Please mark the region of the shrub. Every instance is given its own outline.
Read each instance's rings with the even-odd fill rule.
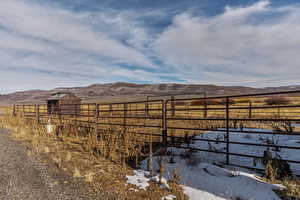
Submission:
[[[230,105],[235,104],[235,100],[234,99],[230,99],[230,97],[228,100]],[[221,102],[222,105],[226,105],[226,101],[228,101],[226,99],[222,99]]]
[[[289,99],[286,99],[288,98],[277,96],[279,97],[271,97],[265,100],[265,103],[268,105],[278,105],[282,104],[280,105],[285,105],[290,103]]]
[[[186,104],[186,102],[184,101],[175,101],[174,105],[175,104],[177,106],[185,106]],[[172,104],[172,101],[171,102]]]
[[[190,105],[193,106],[202,106],[206,104],[207,105],[219,105],[222,103],[218,100],[212,99],[205,99],[207,100],[203,99],[198,100],[192,101]]]

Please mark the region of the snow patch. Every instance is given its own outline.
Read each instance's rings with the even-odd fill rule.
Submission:
[[[176,198],[176,196],[172,195],[168,195],[166,196],[161,198],[161,200],[175,200]]]
[[[184,192],[190,199],[191,200],[201,200],[199,199],[208,200],[225,200],[225,198],[222,198],[202,190],[193,188],[188,186],[183,185],[182,187],[183,187]]]
[[[167,182],[167,178],[166,180],[163,176],[160,181],[158,175],[151,177],[149,172],[144,170],[134,170],[134,175],[132,176],[128,175],[126,176],[127,180],[127,183],[130,184],[137,186],[140,189],[146,190],[149,185],[149,181],[155,182],[161,185],[159,186],[164,189],[169,189],[170,187]]]
[[[149,172],[142,170],[134,170],[134,175],[132,176],[127,175],[126,177],[127,179],[127,183],[137,186],[140,189],[146,190],[146,189],[149,185],[149,183],[147,183],[151,180],[145,176],[149,176]]]
[[[158,176],[151,177],[151,179],[150,180],[154,182],[162,184],[159,186],[164,189],[169,189],[170,187],[167,182],[167,180],[163,177],[162,177],[160,182],[159,180],[159,176],[157,175]]]

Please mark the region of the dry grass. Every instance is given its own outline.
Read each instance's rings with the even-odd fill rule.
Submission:
[[[268,161],[265,167],[265,176],[264,180],[273,184],[280,184],[284,186],[285,188],[281,190],[277,190],[275,191],[282,199],[287,200],[296,200],[300,199],[300,181],[298,177],[289,176],[285,176],[279,175],[279,171],[281,171],[284,169],[278,169],[278,166],[274,165],[274,161],[273,163],[269,161]]]
[[[282,191],[281,192],[282,195],[287,198],[296,199],[300,199],[300,181],[298,180],[290,180],[286,179],[288,180],[284,180],[282,184],[286,187],[286,189]]]
[[[25,120],[19,117],[12,118],[1,118],[0,123],[4,128],[8,128],[13,131],[12,138],[21,142],[31,149],[30,154],[41,154],[51,159],[55,166],[65,171],[68,175],[83,180],[97,191],[97,188],[117,195],[123,199],[131,199],[135,200],[144,199],[160,199],[164,196],[170,194],[174,194],[178,195],[178,199],[184,199],[185,197],[179,187],[173,184],[171,190],[162,189],[157,183],[151,183],[147,191],[139,190],[131,190],[134,186],[126,184],[126,180],[125,175],[132,175],[132,170],[128,165],[124,165],[124,158],[128,155],[134,155],[138,154],[145,142],[140,138],[129,138],[125,137],[128,143],[124,145],[124,135],[119,136],[111,130],[103,133],[103,137],[99,138],[90,134],[87,136],[70,134],[65,130],[60,132],[59,136],[46,134],[45,127],[32,120]],[[139,149],[134,147],[140,146]]]
[[[77,178],[81,177],[80,170],[75,166],[74,170],[73,177]]]
[[[279,190],[275,190],[275,191],[281,199],[286,200],[299,200],[300,198],[300,183],[299,179],[286,179],[282,180],[274,180],[270,183],[274,183],[283,185],[285,188],[286,189]],[[267,181],[269,181],[268,179]]]

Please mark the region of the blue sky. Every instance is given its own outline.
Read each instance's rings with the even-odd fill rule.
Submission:
[[[187,83],[229,85],[239,85],[259,87],[300,84],[299,74],[300,68],[300,2],[295,0],[184,0],[82,0],[0,0],[0,75],[1,93],[30,89],[49,89],[57,87],[66,87],[122,81],[140,83]]]

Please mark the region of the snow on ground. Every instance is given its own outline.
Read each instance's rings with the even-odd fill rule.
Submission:
[[[175,200],[176,198],[176,196],[172,195],[168,195],[164,197],[162,197],[162,200]]]
[[[181,178],[181,182],[185,193],[189,196],[191,200],[209,200],[232,199],[237,199],[268,200],[279,200],[279,199],[272,189],[281,189],[283,186],[269,184],[260,180],[253,175],[252,174],[239,171],[233,171],[213,165],[214,164],[204,163],[200,162],[199,164],[190,166],[188,159],[179,159],[176,163],[172,164],[168,163],[166,166],[166,177],[170,178],[172,176],[172,172],[176,169],[178,171]]]
[[[275,200],[280,199],[273,190],[278,190],[283,188],[283,186],[270,184],[262,181],[258,178],[253,171],[230,167],[224,168],[214,165],[218,163],[224,163],[226,156],[222,154],[218,154],[206,152],[193,152],[186,150],[172,147],[167,149],[175,154],[171,163],[171,156],[164,156],[166,172],[164,176],[169,180],[172,176],[174,170],[178,171],[181,178],[181,183],[185,193],[193,200],[245,199],[258,200]],[[265,144],[270,142],[279,145],[300,146],[300,136],[278,135],[253,134],[249,133],[240,133],[230,132],[230,141],[256,143]],[[241,153],[262,156],[264,151],[269,147],[248,146],[232,144],[230,146],[230,152]],[[213,142],[196,141],[189,146],[192,147],[206,149],[216,149],[221,151],[225,151],[226,143]],[[300,151],[289,149],[269,149],[275,154],[279,154],[282,158],[292,160],[300,160]],[[230,156],[230,162],[235,164],[253,167],[254,163],[253,159],[234,156]],[[224,132],[216,131],[211,131],[195,137],[198,138],[214,139],[224,140]],[[300,174],[300,164],[291,164],[292,172]],[[154,156],[154,169],[158,170],[158,158]],[[144,160],[141,165],[142,169],[147,169],[147,160]],[[260,162],[256,162],[256,167],[264,168]],[[261,129],[254,129],[256,131],[269,131]],[[251,129],[243,129],[247,131],[254,131]]]
[[[299,128],[300,126],[300,124],[299,123],[295,123],[291,125],[293,126],[291,127]]]
[[[148,178],[147,177],[149,176],[149,172],[142,170],[134,170],[134,175],[132,176],[127,175],[126,177],[127,179],[127,183],[134,185],[140,189],[146,190],[146,189],[149,185],[149,183],[147,183],[151,180]]]
[[[240,142],[251,143],[266,144],[271,143],[277,145],[287,146],[300,147],[300,135],[279,135],[271,134],[273,135],[259,134],[248,133],[234,132],[230,132],[230,142]],[[239,153],[258,156],[263,156],[264,151],[268,149],[268,147],[252,146],[241,145],[235,144],[230,144],[229,148],[231,153]],[[294,160],[300,161],[300,150],[287,149],[283,148],[281,149],[269,148],[272,153],[280,155],[283,159]],[[248,158],[236,156],[230,156],[230,163],[233,164],[244,165],[246,166],[259,168],[263,169],[263,164],[252,158]],[[196,141],[190,145],[192,147],[206,149],[212,149],[221,151],[226,152],[226,143],[207,142],[201,141]],[[226,154],[218,154],[207,152],[198,152],[193,156],[201,158],[209,162],[215,162],[224,163],[226,159]],[[217,139],[224,140],[226,133],[221,131],[209,131],[205,133],[195,137],[200,138],[216,140]],[[293,172],[296,174],[300,174],[300,164],[289,163]],[[242,129],[245,131],[268,132],[272,133],[272,130],[262,129]],[[175,153],[180,154],[186,150],[177,149]],[[233,130],[238,131],[238,129],[230,129]]]
[[[134,170],[134,175],[131,176],[129,175],[126,176],[127,180],[127,183],[130,184],[134,185],[140,189],[146,190],[149,185],[149,181],[156,182],[156,183],[160,183],[162,188],[169,188],[169,186],[166,179],[163,176],[160,182],[159,180],[159,176],[158,175],[151,177],[149,172],[144,170]]]
[[[208,192],[204,191],[200,189],[196,189],[188,186],[182,185],[184,192],[191,200],[197,200],[195,199],[200,200],[225,200],[224,198],[217,196]]]

